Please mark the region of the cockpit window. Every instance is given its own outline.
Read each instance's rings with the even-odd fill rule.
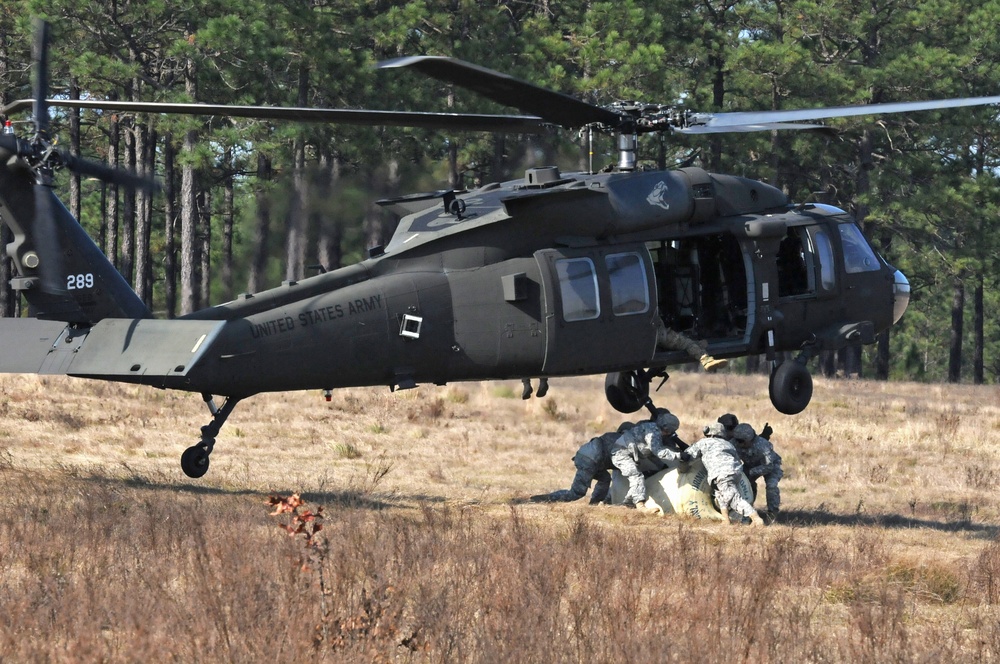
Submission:
[[[613,312],[617,316],[631,315],[644,313],[649,310],[649,291],[647,277],[640,255],[634,252],[626,253],[612,254],[605,257],[606,265],[609,274]]]
[[[598,287],[595,268],[593,262],[588,258],[558,259],[555,264],[560,286],[564,320],[568,322],[598,318],[600,314],[600,305],[598,297]]]
[[[860,230],[854,223],[839,224],[840,234],[844,257],[845,269],[848,274],[881,270],[881,265],[877,257]]]

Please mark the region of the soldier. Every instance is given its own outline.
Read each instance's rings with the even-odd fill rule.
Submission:
[[[680,424],[678,418],[665,409],[658,409],[655,420],[638,424],[621,435],[614,444],[611,456],[612,463],[629,482],[629,489],[625,499],[625,506],[644,507],[648,497],[645,486],[643,473],[640,469],[640,464],[656,461],[660,463],[679,460],[680,452],[671,448],[676,446],[674,435]]]
[[[733,437],[733,431],[739,423],[738,417],[731,413],[726,413],[718,418],[717,423],[722,425],[723,428],[721,434],[710,434],[709,432],[713,425],[706,425],[703,429],[704,436],[713,437],[722,437],[727,440],[732,441]]]
[[[726,413],[718,418],[717,422],[723,426],[723,430],[722,437],[731,442],[735,443],[733,435],[736,426],[740,423],[737,417],[731,413]],[[766,423],[760,435],[768,440],[773,429]],[[711,425],[706,425],[703,429],[704,435],[709,436],[709,429]]]
[[[747,470],[746,475],[755,486],[758,477],[763,477],[765,481],[767,512],[773,517],[780,510],[780,493],[778,484],[783,476],[781,458],[774,450],[772,443],[764,437],[758,436],[750,424],[741,423],[734,430],[734,440],[738,452]]]
[[[679,455],[682,463],[687,463],[693,459],[701,458],[708,473],[708,479],[714,487],[714,494],[724,519],[728,522],[730,510],[734,510],[742,516],[750,519],[754,526],[764,526],[763,520],[751,504],[744,499],[739,492],[737,484],[743,465],[735,446],[730,442],[721,437],[716,437],[723,427],[721,423],[713,423],[710,427],[714,435],[703,439],[692,445]]]
[[[660,318],[656,316],[657,326],[657,345],[662,348],[670,350],[683,350],[692,358],[698,360],[706,371],[712,372],[727,365],[728,360],[716,358],[706,353],[702,345],[683,334],[667,327]]]
[[[590,500],[591,505],[605,502],[608,496],[611,480],[610,471],[612,467],[611,455],[614,444],[621,434],[635,426],[632,422],[623,422],[616,431],[609,432],[593,438],[580,447],[573,459],[577,471],[570,489],[565,489],[542,495],[532,496],[531,500],[537,502],[571,502],[584,497],[595,479],[596,481]]]

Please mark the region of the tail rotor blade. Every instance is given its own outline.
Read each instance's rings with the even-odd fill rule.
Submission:
[[[104,181],[133,189],[140,189],[144,191],[155,192],[159,190],[159,186],[155,180],[137,174],[130,170],[118,168],[113,168],[101,163],[76,157],[64,151],[60,151],[60,158],[62,163],[67,169]]]

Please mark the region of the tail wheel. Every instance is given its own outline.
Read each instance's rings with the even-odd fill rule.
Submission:
[[[798,414],[806,408],[811,399],[813,388],[813,383],[811,375],[805,365],[797,361],[786,361],[778,366],[776,370],[772,372],[769,384],[769,394],[771,402],[779,412],[790,415]]]
[[[182,455],[181,460],[182,471],[189,477],[197,479],[205,475],[209,468],[209,452],[205,449],[204,445],[199,444],[187,448]]]
[[[607,374],[605,382],[605,391],[608,402],[618,411],[624,413],[633,413],[642,408],[648,402],[649,388],[649,381],[637,371],[630,372],[615,372]]]

